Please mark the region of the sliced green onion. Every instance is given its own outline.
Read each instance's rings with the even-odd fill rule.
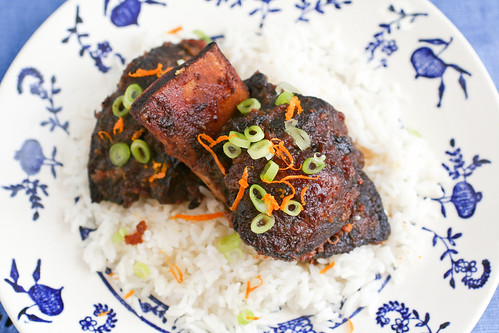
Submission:
[[[241,152],[241,148],[237,146],[231,142],[226,142],[223,146],[223,150],[226,155],[230,158],[233,159],[239,156]]]
[[[265,157],[270,153],[270,148],[272,147],[272,143],[269,140],[265,139],[263,140],[262,140],[252,144],[251,147],[249,147],[247,151],[251,158],[255,160],[260,158]]]
[[[229,262],[233,262],[235,260],[234,256],[229,255],[235,252],[238,255],[242,257],[242,252],[240,246],[242,242],[238,234],[236,233],[223,237],[217,241],[215,245],[219,252],[221,252],[224,256]]]
[[[275,102],[275,105],[288,104],[293,96],[295,95],[291,92],[284,91],[278,96]]]
[[[133,267],[134,272],[136,276],[143,279],[147,278],[150,274],[150,271],[148,266],[144,263],[140,262],[136,262]]]
[[[207,35],[202,31],[198,29],[197,29],[193,31],[194,34],[205,41],[208,44],[214,41]]]
[[[283,210],[283,212],[291,216],[295,216],[299,215],[303,208],[303,206],[298,202],[294,200],[289,200],[286,204]]]
[[[300,94],[299,90],[297,88],[286,82],[281,82],[276,86],[275,90],[277,94],[281,94],[281,93],[286,91],[289,92]]]
[[[142,92],[142,88],[137,84],[132,84],[127,87],[127,88],[124,95],[123,104],[125,108],[130,109],[131,106],[133,102]]]
[[[302,168],[303,172],[307,173],[308,174],[315,174],[319,172],[324,168],[326,164],[325,163],[326,156],[324,155],[318,157],[318,153],[314,153],[314,157],[307,158],[304,162]]]
[[[183,59],[178,59],[177,61],[177,65],[179,65],[179,66],[183,64],[184,62],[185,64],[185,60]]]
[[[263,131],[259,126],[255,125],[249,127],[244,130],[244,134],[249,141],[252,142],[257,142],[263,139],[264,139],[265,135]]]
[[[311,140],[308,134],[303,130],[296,127],[292,125],[287,122],[285,122],[285,130],[293,139],[295,143],[302,151],[308,148],[311,144]]]
[[[252,220],[251,225],[251,229],[254,233],[259,234],[266,232],[272,228],[275,223],[275,219],[274,215],[268,216],[264,213],[260,213]]]
[[[266,165],[260,175],[260,177],[263,181],[267,181],[269,182],[273,181],[279,170],[279,165],[276,163],[272,161],[268,161]]]
[[[417,137],[421,138],[422,136],[418,131],[412,128],[406,127],[407,132],[412,135]]]
[[[250,112],[254,109],[259,110],[261,107],[261,105],[259,101],[255,98],[250,98],[243,101],[237,105],[237,109],[242,113],[240,114],[246,114]]]
[[[128,161],[130,157],[130,150],[128,145],[124,143],[117,143],[112,145],[109,151],[109,157],[112,163],[117,166],[119,167],[125,165]]]
[[[112,237],[112,239],[113,243],[117,244],[123,241],[125,236],[128,234],[128,231],[126,227],[121,227]]]
[[[249,148],[251,144],[251,143],[246,137],[244,134],[234,131],[230,131],[229,134],[229,142],[230,142],[239,147],[244,148]]]
[[[253,312],[253,311],[246,309],[240,312],[237,317],[237,320],[240,325],[246,325],[254,321],[255,316]]]
[[[145,141],[138,139],[137,139],[132,142],[130,149],[132,154],[137,161],[143,164],[145,164],[149,162],[151,156],[151,152],[149,147],[147,143]]]
[[[263,201],[263,197],[268,193],[259,185],[255,184],[252,184],[249,191],[250,198],[254,206],[258,211],[262,213],[266,213],[268,209],[268,205]],[[256,191],[257,193],[254,192]]]
[[[123,103],[124,97],[125,96],[121,95],[114,99],[112,106],[112,110],[113,114],[117,117],[122,117],[128,114],[129,113],[129,109],[125,107]]]

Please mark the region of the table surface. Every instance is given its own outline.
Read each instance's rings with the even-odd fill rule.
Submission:
[[[478,54],[491,76],[496,86],[499,87],[499,0],[431,0],[457,27],[469,41]],[[14,1],[8,0],[0,0],[0,45],[4,45],[0,54],[0,81],[17,54],[29,38],[48,17],[52,13],[62,4],[65,0],[18,0]],[[474,329],[471,333],[499,333],[499,289],[498,289],[484,314]],[[12,333],[17,332],[5,316],[0,304],[0,333]]]

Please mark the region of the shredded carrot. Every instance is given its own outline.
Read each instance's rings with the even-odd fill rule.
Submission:
[[[173,29],[168,31],[167,33],[170,34],[175,34],[183,29],[183,27],[181,26],[179,26]]]
[[[298,168],[293,168],[294,160],[288,149],[284,147],[284,143],[280,139],[276,138],[274,138],[270,140],[273,141],[273,144],[270,149],[271,149],[271,153],[275,153],[287,166],[286,168],[280,168],[280,170],[286,170],[291,168],[293,170],[300,170],[301,166]],[[274,142],[274,141],[278,143],[274,143]]]
[[[350,231],[353,229],[353,225],[350,223],[348,223],[348,224],[342,227],[342,231],[344,231],[346,233],[352,232]]]
[[[257,280],[258,278],[260,282],[258,285],[252,286],[250,281],[247,281],[246,288],[245,299],[248,299],[250,293],[259,287],[263,285],[263,280],[260,274],[256,278]]]
[[[349,327],[349,333],[353,333],[354,331],[354,326],[351,320],[349,319],[351,318],[347,318],[347,320]]]
[[[128,292],[124,297],[124,299],[126,299],[132,296],[135,292],[135,290],[132,290]]]
[[[280,180],[285,181],[295,179],[301,179],[316,180],[320,177],[316,176],[318,177],[314,177],[299,175],[291,175],[284,177]]]
[[[141,68],[137,69],[135,73],[133,73],[129,72],[128,75],[135,78],[139,77],[143,77],[155,75],[159,78],[161,76],[172,69],[174,68],[172,67],[168,67],[164,70],[162,69],[164,64],[158,63],[157,68],[155,69],[150,70],[146,70]]]
[[[287,106],[285,117],[286,121],[288,121],[292,119],[294,115],[295,109],[299,115],[302,111],[303,113],[303,108],[301,107],[301,103],[297,96],[293,96],[290,101],[288,107]]]
[[[209,146],[201,140],[203,139],[211,143],[216,142],[208,135],[203,133],[198,135],[197,139],[200,144],[212,155],[216,163],[223,175],[225,175],[226,174],[225,169],[219,160],[217,156],[210,146]]]
[[[103,140],[106,138],[108,138],[111,143],[113,141],[109,133],[105,131],[99,131],[98,133],[99,137]]]
[[[245,167],[245,168],[242,175],[240,180],[239,181],[239,185],[240,185],[238,193],[232,205],[229,209],[232,211],[236,210],[239,204],[239,203],[243,197],[245,192],[245,190],[249,185],[247,181],[248,179],[248,167]]]
[[[116,135],[114,136],[121,134],[123,131],[124,124],[123,119],[124,118],[120,117],[119,118],[116,122],[113,128],[113,135]]]
[[[144,132],[146,130],[143,128],[139,130],[138,130],[132,135],[131,140],[134,141],[140,138]]]
[[[249,316],[245,316],[244,318],[249,321],[256,320],[260,319],[260,317],[252,316],[254,317]]]
[[[183,276],[182,272],[176,264],[171,265],[169,256],[167,255],[166,254],[167,264],[170,267],[169,270],[177,281],[178,283],[182,283],[183,281]],[[176,269],[176,273],[175,271]]]
[[[226,215],[222,212],[216,212],[218,213],[207,214],[191,215],[181,214],[177,214],[169,218],[172,219],[182,219],[190,221],[203,221],[210,220],[216,218],[223,217]]]
[[[284,209],[288,201],[292,199],[295,195],[296,194],[296,190],[292,184],[285,180],[282,179],[280,180],[269,181],[263,180],[265,183],[273,184],[278,183],[282,183],[287,185],[291,188],[292,192],[290,195],[284,197],[282,202],[280,208],[282,211]]]
[[[232,137],[236,137],[236,135],[226,136],[227,135],[223,135],[221,136],[215,140],[212,140],[211,144],[210,142],[210,148],[221,142],[228,140]]]
[[[306,192],[309,186],[308,185],[306,186],[302,189],[300,194],[301,202],[303,206],[306,204],[304,199],[305,197]]]
[[[159,171],[157,168],[157,163],[156,166],[154,161],[153,164],[153,168],[154,168],[156,172],[148,178],[148,180],[151,184],[154,180],[164,178],[166,175],[167,167],[166,163],[161,163],[161,168]]]
[[[267,205],[268,208],[266,212],[267,215],[270,216],[274,210],[278,210],[280,206],[272,195],[268,193],[266,193],[263,197],[262,199]]]
[[[334,267],[335,263],[333,260],[329,265],[325,266],[320,272],[320,274],[324,274],[325,273],[329,270]]]
[[[337,244],[340,239],[338,235],[337,234],[333,236],[337,238],[335,240],[334,242],[329,239],[326,241],[329,243],[332,245],[333,245]]]
[[[97,314],[98,318],[99,317],[107,315],[111,312],[109,311],[103,311]]]

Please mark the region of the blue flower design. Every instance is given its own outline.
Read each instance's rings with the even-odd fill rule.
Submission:
[[[395,318],[395,323],[391,325],[392,330],[396,331],[397,333],[401,333],[408,332],[409,330],[409,321],[408,319],[398,318],[396,320]]]
[[[333,7],[338,10],[342,9],[342,6],[351,4],[354,1],[348,0],[318,0],[312,1],[304,0],[300,0],[294,5],[300,12],[300,14],[296,21],[309,22],[308,14],[315,12],[321,14],[325,14],[325,7]]]
[[[79,32],[79,25],[83,23],[83,21],[79,13],[79,6],[77,6],[76,9],[75,25],[67,30],[70,34],[62,40],[62,43],[68,43],[71,37],[74,35],[80,47],[79,55],[82,57],[83,55],[88,54],[94,61],[96,67],[103,73],[109,72],[110,67],[105,64],[104,61],[112,52],[112,49],[108,41],[104,41],[97,44],[93,50],[92,45],[84,42],[83,39],[88,38],[90,34]],[[125,59],[118,53],[112,54],[117,57],[123,65],[125,63]]]
[[[397,51],[398,48],[395,40],[390,40],[383,44],[382,51],[383,52],[387,54],[389,57],[393,52]]]
[[[83,331],[91,331],[97,324],[97,322],[89,316],[88,316],[81,320],[79,322]]]
[[[115,328],[117,321],[116,314],[113,309],[109,308],[109,305],[99,303],[94,305],[94,309],[93,316],[87,316],[83,319],[79,321],[82,331],[87,331],[99,333],[107,332],[111,332]],[[104,321],[100,326],[98,322],[101,322]],[[105,318],[105,321],[101,319],[101,318]]]

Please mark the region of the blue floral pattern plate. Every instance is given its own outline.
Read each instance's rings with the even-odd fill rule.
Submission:
[[[369,314],[360,307],[348,317],[358,332],[470,332],[485,308],[499,281],[499,227],[496,221],[495,202],[499,196],[499,151],[495,145],[499,140],[499,98],[491,80],[477,56],[459,32],[428,1],[344,0],[128,0],[67,1],[42,27],[20,53],[3,80],[0,92],[0,103],[4,121],[0,123],[2,163],[0,177],[2,228],[0,235],[0,295],[2,303],[20,332],[181,332],[182,328],[168,317],[169,306],[153,296],[130,305],[110,283],[111,272],[91,273],[81,259],[81,243],[93,230],[82,226],[77,233],[62,223],[62,210],[79,198],[68,198],[58,176],[63,167],[60,148],[72,145],[71,135],[78,132],[78,116],[71,107],[79,102],[94,108],[110,92],[101,88],[97,82],[111,82],[107,87],[113,87],[125,63],[134,57],[129,41],[142,36],[160,22],[168,22],[171,29],[190,21],[216,39],[228,24],[237,24],[257,33],[270,21],[288,20],[294,22],[296,29],[307,30],[311,21],[319,21],[326,33],[336,25],[342,27],[342,36],[348,47],[365,53],[365,61],[372,63],[387,81],[398,83],[414,103],[404,114],[406,124],[428,140],[441,162],[449,181],[441,187],[443,195],[432,199],[441,218],[438,224],[423,228],[430,251],[409,273],[405,280],[397,284],[391,283],[389,277],[383,277],[379,304],[372,305],[377,311]],[[347,318],[332,321],[328,328],[316,328],[310,315],[274,322],[265,332],[344,332],[348,323]]]

